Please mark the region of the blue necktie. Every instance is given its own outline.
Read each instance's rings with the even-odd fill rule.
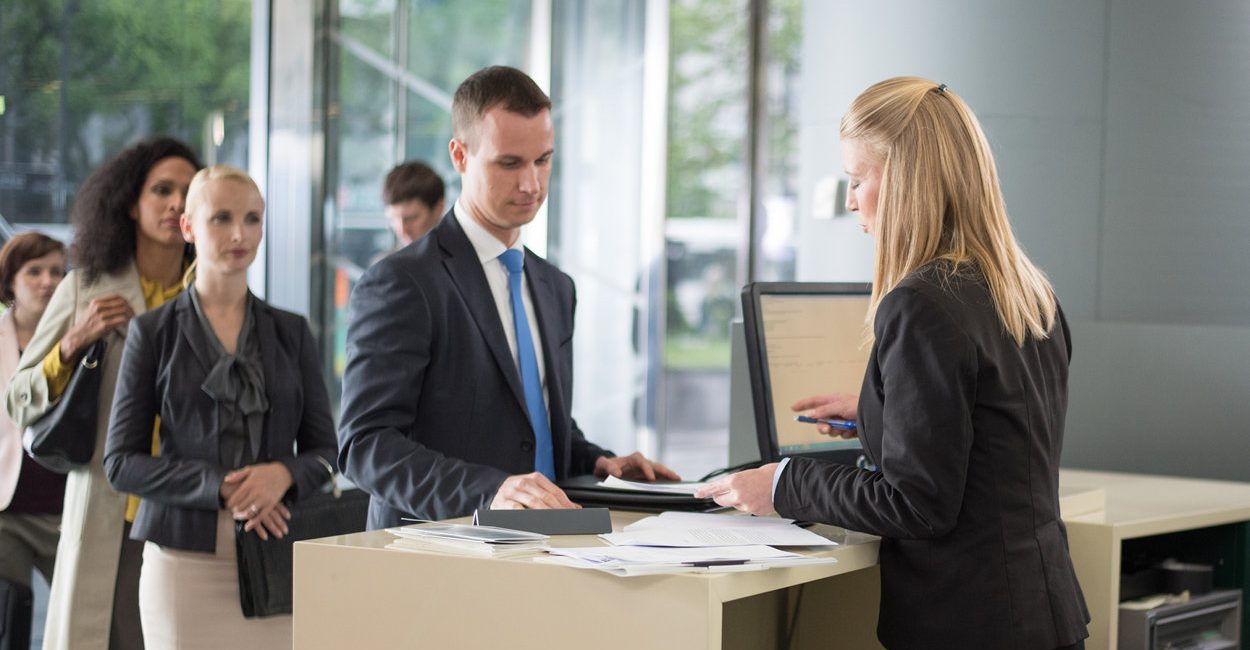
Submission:
[[[532,335],[524,307],[522,282],[523,254],[520,250],[510,249],[501,254],[499,258],[508,271],[510,294],[517,346],[518,362],[526,405],[535,435],[535,469],[554,482],[555,474],[553,446],[549,423]]]

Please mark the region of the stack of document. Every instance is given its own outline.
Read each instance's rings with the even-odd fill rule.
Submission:
[[[811,558],[765,546],[746,546],[687,548],[659,548],[624,546],[609,546],[570,548],[551,548],[549,557],[535,558],[535,561],[579,568],[591,568],[621,576],[635,576],[695,572],[729,572],[762,570],[776,567],[834,563],[834,558]]]
[[[602,487],[620,490],[642,492],[679,494],[693,496],[696,491],[709,483],[705,482],[667,482],[661,481],[649,482],[630,481],[611,476],[609,476],[597,484]]]
[[[742,515],[678,512],[665,512],[658,516],[645,518],[626,527],[623,532],[603,534],[602,538],[617,546],[688,547],[716,547],[762,545],[773,546],[805,546],[820,547],[837,546],[836,542],[794,525],[793,520],[770,517],[755,517]]]
[[[590,568],[622,576],[634,576],[694,572],[731,572],[836,563],[835,558],[804,555],[774,548],[778,546],[830,547],[837,543],[794,525],[793,520],[733,515],[679,512],[667,512],[632,523],[621,532],[599,535],[612,546],[549,548],[547,535],[496,527],[428,522],[386,530],[398,538],[386,548],[409,551],[438,552],[479,557],[502,558],[536,555],[534,561],[578,568]]]
[[[385,548],[412,551],[429,551],[472,556],[502,558],[530,555],[547,550],[548,536],[540,534],[494,527],[433,523],[425,523],[386,530],[398,538]]]
[[[591,568],[622,576],[634,576],[670,573],[750,571],[774,568],[836,563],[836,558],[807,556],[773,547],[780,546],[830,547],[837,543],[796,526],[792,520],[773,518],[681,512],[666,512],[658,516],[645,518],[626,527],[623,532],[599,535],[614,546],[548,549],[549,556],[534,560],[578,568]]]

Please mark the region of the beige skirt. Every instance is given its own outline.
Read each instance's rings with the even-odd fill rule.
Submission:
[[[139,597],[144,639],[147,650],[219,650],[225,648],[232,650],[292,648],[292,621],[290,615],[248,619],[243,617],[240,605],[236,559],[234,524],[228,512],[222,511],[218,516],[216,553],[184,551],[161,547],[151,542],[145,544],[139,588]]]

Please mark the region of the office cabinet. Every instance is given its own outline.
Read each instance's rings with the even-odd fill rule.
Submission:
[[[1148,610],[1132,609],[1121,607],[1119,615],[1119,650],[1169,650],[1175,648],[1195,650],[1225,650],[1239,648],[1242,590],[1219,590],[1190,598],[1187,602],[1165,604]]]
[[[1243,603],[1250,576],[1250,484],[1233,482],[1066,469],[1060,472],[1061,490],[1104,489],[1106,507],[1088,513],[1064,517],[1074,566],[1091,614],[1087,647],[1092,650],[1119,648],[1120,620],[1119,613],[1121,572],[1125,560],[1143,552],[1185,561],[1212,564],[1216,589],[1242,589]],[[1238,612],[1240,627],[1247,611],[1243,604]]]

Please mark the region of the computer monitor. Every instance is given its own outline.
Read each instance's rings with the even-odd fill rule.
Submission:
[[[847,440],[820,434],[815,425],[796,422],[790,405],[806,397],[837,392],[859,393],[870,353],[864,323],[870,299],[871,285],[866,283],[784,283],[758,282],[747,285],[742,292],[745,339],[756,430],[762,462],[774,462],[785,456],[810,456],[854,465],[862,454],[858,439]]]

